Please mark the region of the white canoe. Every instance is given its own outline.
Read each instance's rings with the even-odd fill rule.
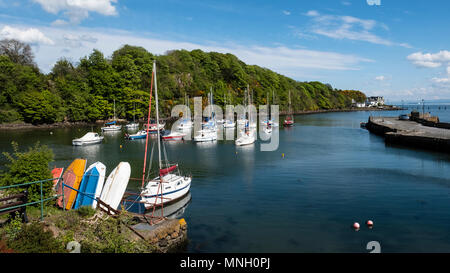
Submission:
[[[100,199],[114,209],[117,209],[122,199],[128,184],[131,173],[131,168],[129,162],[120,162],[116,168],[111,172],[107,179],[105,183],[101,194]]]

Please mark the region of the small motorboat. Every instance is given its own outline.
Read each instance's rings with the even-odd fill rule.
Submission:
[[[289,127],[294,125],[294,122],[291,117],[287,117],[284,121],[283,125],[285,126],[289,126]]]
[[[76,139],[72,140],[72,145],[77,146],[87,145],[92,144],[97,144],[102,142],[104,138],[104,137],[99,135],[98,133],[92,132],[87,132],[83,137]]]
[[[177,132],[172,132],[169,134],[161,136],[163,140],[184,140],[184,138],[186,135],[185,133]]]
[[[141,130],[136,133],[134,134],[125,134],[125,136],[126,138],[131,140],[136,139],[145,139],[147,135],[147,134],[146,130]]]

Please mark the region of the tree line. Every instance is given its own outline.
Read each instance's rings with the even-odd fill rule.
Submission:
[[[280,105],[280,111],[286,111],[288,107],[288,94],[290,90],[293,111],[349,108],[353,101],[364,101],[366,96],[360,91],[334,89],[331,85],[318,82],[304,82],[296,81],[265,68],[246,64],[233,55],[199,50],[173,50],[161,55],[152,54],[142,47],[125,45],[118,49],[109,57],[105,57],[101,51],[94,49],[90,55],[82,58],[76,63],[60,57],[48,74],[42,73],[34,62],[34,55],[29,45],[18,41],[5,39],[0,42],[0,123],[23,122],[35,124],[47,124],[66,121],[71,122],[105,120],[113,117],[113,101],[116,105],[115,112],[117,118],[132,120],[134,114],[138,120],[146,116],[148,109],[148,101],[153,60],[157,60],[159,104],[163,116],[169,116],[173,105],[184,104],[186,96],[191,99],[191,107],[194,96],[202,96],[206,106],[207,94],[212,87],[214,98],[214,103],[218,105],[243,103],[245,91],[248,85],[253,98],[253,102],[256,106],[267,103]]]

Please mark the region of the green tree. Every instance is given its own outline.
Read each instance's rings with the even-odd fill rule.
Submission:
[[[50,162],[53,161],[53,152],[48,147],[37,142],[33,147],[29,147],[28,151],[20,153],[18,144],[16,142],[12,142],[13,154],[5,152],[3,154],[9,162],[6,166],[6,170],[0,174],[0,185],[3,186],[17,185],[35,181],[50,179],[52,176],[49,167]],[[10,188],[7,192],[16,193],[23,191],[24,189],[28,190],[28,200],[32,202],[40,200],[40,184],[36,183],[25,187]],[[43,183],[43,199],[47,198],[53,195],[53,184],[51,180],[47,182]]]

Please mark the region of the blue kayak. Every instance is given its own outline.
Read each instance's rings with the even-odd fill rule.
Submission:
[[[89,167],[84,174],[82,180],[80,184],[79,191],[73,208],[77,209],[82,206],[90,206],[94,208],[96,207],[96,203],[95,198],[99,197],[104,184],[106,168],[104,164],[100,162],[97,162],[89,166]]]

